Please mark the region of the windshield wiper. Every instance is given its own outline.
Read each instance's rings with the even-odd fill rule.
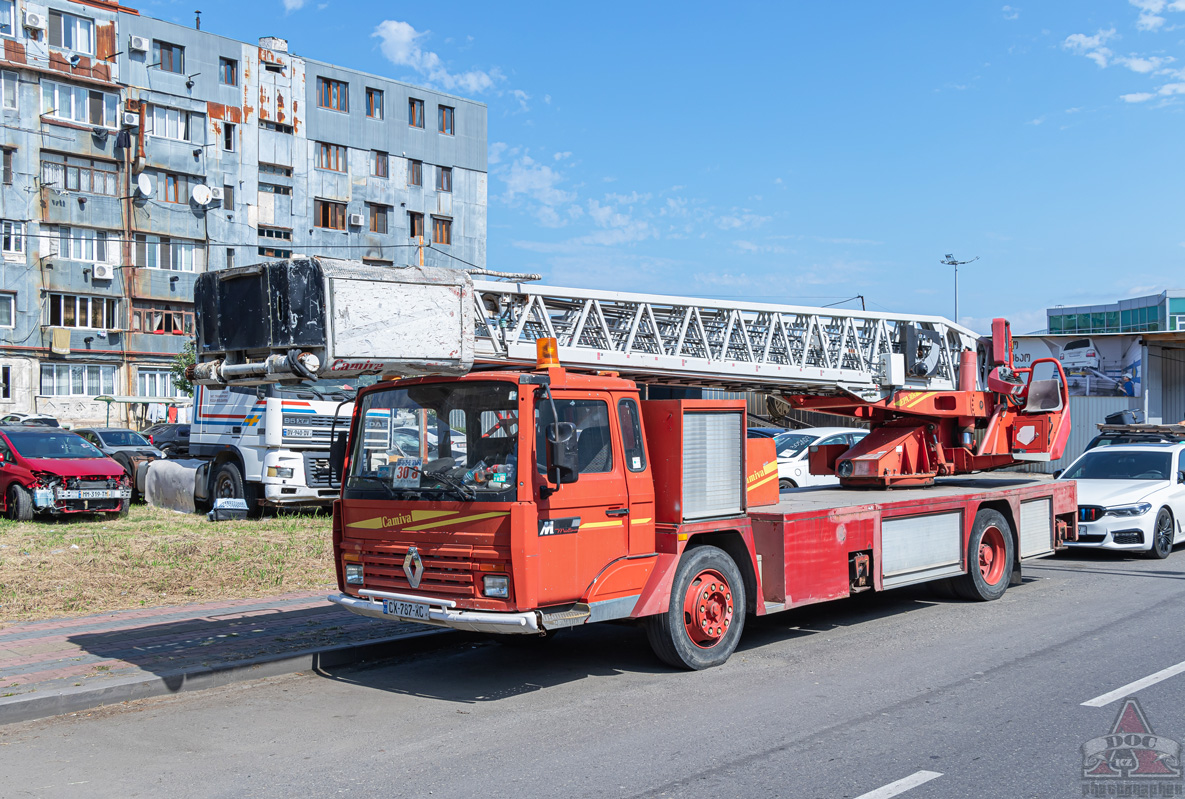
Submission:
[[[477,499],[476,491],[471,487],[453,477],[443,470],[439,472],[424,472],[423,474],[436,480],[446,486],[452,488],[458,492],[463,499],[473,501]]]

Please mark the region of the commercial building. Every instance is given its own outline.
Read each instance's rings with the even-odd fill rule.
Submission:
[[[95,396],[174,397],[168,365],[193,333],[193,284],[199,272],[295,254],[325,254],[392,266],[414,262],[422,241],[426,265],[485,267],[487,175],[487,114],[483,104],[295,55],[283,39],[267,37],[252,45],[143,15],[105,0],[31,2],[0,0],[0,103],[3,173],[0,200],[0,416],[16,410],[49,413],[68,423],[103,422],[108,409]]]
[[[1111,304],[1083,306],[1059,306],[1047,309],[1047,331],[1052,334],[1126,333],[1132,332],[1185,330],[1185,290],[1167,290],[1158,294],[1122,300]]]

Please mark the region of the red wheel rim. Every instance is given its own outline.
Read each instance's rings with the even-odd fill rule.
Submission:
[[[734,611],[730,586],[721,573],[713,569],[704,569],[690,582],[685,596],[684,609],[684,621],[686,630],[692,642],[702,648],[709,648],[716,645],[723,639],[732,623]]]
[[[987,585],[996,585],[1001,579],[1006,567],[1006,548],[1003,533],[999,528],[993,526],[986,529],[981,538],[978,555],[980,572]]]

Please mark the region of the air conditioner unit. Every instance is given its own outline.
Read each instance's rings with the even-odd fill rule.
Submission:
[[[363,215],[358,213],[353,213],[348,215],[348,224],[352,226],[362,227],[364,223]]]
[[[210,186],[211,198],[212,201],[222,201],[224,198],[224,189],[220,187]]]
[[[139,36],[131,35],[130,40],[129,49],[133,51],[146,52],[150,49],[150,43],[148,38]]]
[[[97,280],[110,280],[114,278],[114,267],[109,264],[94,264],[93,278]]]
[[[138,126],[139,122],[139,113],[124,111],[122,117],[122,122],[124,126]]]
[[[24,12],[24,27],[30,29],[46,29],[46,19],[44,14],[27,11]]]

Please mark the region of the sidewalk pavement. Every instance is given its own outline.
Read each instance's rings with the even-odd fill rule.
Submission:
[[[457,637],[452,632],[410,622],[389,622],[356,615],[326,601],[328,591],[294,593],[274,597],[113,612],[78,618],[19,623],[0,629],[0,725],[132,700],[294,672],[383,658],[447,645]]]

